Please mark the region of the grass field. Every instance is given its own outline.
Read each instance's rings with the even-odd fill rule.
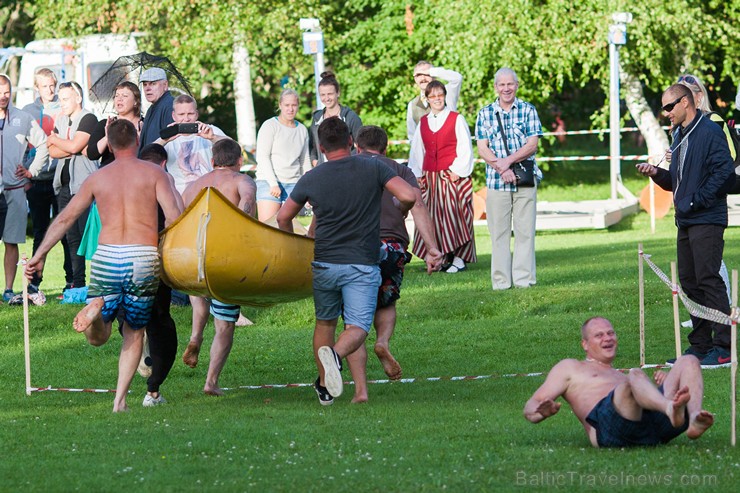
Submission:
[[[650,234],[648,217],[643,213],[604,231],[543,232],[537,236],[538,286],[493,293],[489,283],[490,242],[485,227],[476,228],[479,261],[461,274],[426,276],[418,259],[408,267],[393,349],[411,383],[371,384],[368,405],[350,405],[352,386],[330,407],[320,407],[311,387],[229,391],[223,399],[202,395],[208,356],[204,354],[197,369],[186,368],[178,359],[162,391],[170,403],[156,408],[141,408],[146,382],[136,375],[129,400],[132,412],[112,415],[112,394],[46,392],[24,395],[22,309],[0,305],[0,444],[0,491],[119,491],[135,489],[157,491],[466,491],[570,490],[669,491],[737,491],[740,486],[740,451],[730,446],[729,369],[705,371],[705,407],[716,414],[716,425],[697,442],[680,437],[667,446],[653,449],[594,450],[566,404],[558,416],[534,426],[521,417],[523,405],[544,377],[501,377],[505,374],[546,371],[562,357],[582,357],[578,329],[583,320],[597,314],[612,319],[620,337],[619,368],[639,364],[637,245],[639,241],[666,272],[675,256],[675,228],[671,217],[659,221],[656,234]],[[265,309],[244,309],[256,326],[237,329],[234,347],[220,382],[225,387],[312,382],[317,372],[310,355],[313,303],[307,300]],[[59,305],[55,298],[63,284],[58,250],[54,251],[42,286],[51,302],[45,307],[30,307],[33,386],[114,388],[120,339],[115,333],[108,345],[93,349],[70,327],[78,306]],[[646,269],[647,363],[661,363],[673,353],[671,292]],[[725,257],[730,269],[740,265],[740,229],[727,229]],[[181,355],[189,334],[189,309],[175,308]],[[385,378],[377,359],[369,360],[369,378]],[[492,376],[481,380],[425,380],[431,377]],[[208,323],[206,347],[214,330]]]

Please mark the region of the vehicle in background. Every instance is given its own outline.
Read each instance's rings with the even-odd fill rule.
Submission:
[[[94,112],[98,117],[102,117],[105,107],[112,108],[108,101],[99,101],[90,94],[89,89],[119,56],[135,54],[138,50],[136,39],[142,35],[135,33],[128,35],[112,34],[90,35],[77,38],[63,38],[38,40],[30,42],[23,48],[0,48],[0,67],[5,67],[13,57],[20,57],[20,68],[18,72],[18,79],[14,83],[15,106],[21,108],[30,103],[37,97],[34,90],[34,73],[43,66],[52,70],[56,73],[59,82],[70,81],[77,81],[83,89],[83,106]]]

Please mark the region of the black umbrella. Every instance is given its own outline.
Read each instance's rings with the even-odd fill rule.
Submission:
[[[128,81],[137,84],[143,71],[155,67],[163,69],[169,78],[170,89],[192,95],[188,81],[176,68],[172,62],[166,57],[153,55],[145,52],[141,52],[133,55],[119,57],[99,78],[90,89],[93,101],[106,114],[108,106],[112,101],[115,94],[115,87],[123,81]]]

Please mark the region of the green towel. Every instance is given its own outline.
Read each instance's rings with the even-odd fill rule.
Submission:
[[[90,208],[85,230],[82,237],[80,246],[77,252],[78,255],[83,256],[88,260],[91,260],[98,246],[98,239],[101,228],[101,222],[97,207],[95,202],[93,202]]]

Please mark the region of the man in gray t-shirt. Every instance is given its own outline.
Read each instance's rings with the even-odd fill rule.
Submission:
[[[278,213],[277,220],[281,229],[292,232],[292,220],[308,201],[312,205],[316,221],[316,240],[313,267],[313,280],[316,321],[313,343],[319,374],[315,386],[321,405],[330,405],[342,392],[341,359],[357,350],[364,342],[371,325],[376,306],[380,274],[378,264],[380,260],[380,206],[384,188],[393,194],[405,212],[414,206],[416,196],[412,188],[385,165],[367,157],[351,155],[352,140],[347,125],[338,118],[327,118],[319,127],[318,132],[321,151],[327,156],[327,162],[307,172],[297,183],[289,198]],[[340,314],[344,317],[345,329],[334,344],[337,321]]]

